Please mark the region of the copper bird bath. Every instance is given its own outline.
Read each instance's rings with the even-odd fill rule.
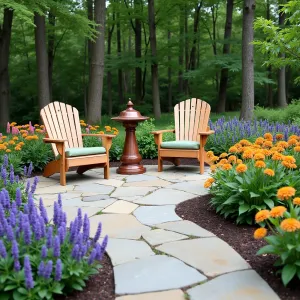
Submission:
[[[150,118],[148,117],[144,117],[137,111],[133,108],[133,104],[130,98],[126,110],[122,111],[118,117],[113,117],[112,120],[122,123],[125,128],[126,132],[126,136],[124,146],[123,153],[120,160],[121,164],[117,170],[117,173],[122,174],[128,175],[141,174],[146,172],[146,168],[142,165],[140,163],[142,159],[141,155],[139,153],[138,147],[135,134],[136,128],[139,122],[142,122]]]

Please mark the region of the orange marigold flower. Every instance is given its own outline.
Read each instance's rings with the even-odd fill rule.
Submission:
[[[290,139],[294,139],[298,140],[300,138],[296,135],[292,135],[289,137],[289,141]]]
[[[293,139],[289,139],[288,141],[288,145],[290,146],[295,145],[297,144],[297,140],[292,138]]]
[[[224,158],[220,160],[219,163],[221,165],[228,163],[228,160]]]
[[[20,151],[21,149],[21,147],[20,146],[16,146],[15,149],[16,151]]]
[[[212,151],[208,151],[207,153],[207,157],[210,158],[215,155],[214,154]]]
[[[269,210],[262,210],[258,212],[257,212],[255,216],[255,221],[258,223],[262,222],[270,217],[270,213]]]
[[[297,168],[297,165],[286,161],[282,161],[282,163],[281,164],[285,167],[290,169]]]
[[[266,140],[263,145],[264,147],[271,148],[273,145],[272,141],[268,140]]]
[[[275,206],[277,207],[273,207],[270,212],[270,216],[273,218],[283,217],[284,212],[287,211],[286,207],[282,206]]]
[[[232,155],[228,157],[228,161],[234,163],[236,163],[237,159],[237,157],[233,155]]]
[[[261,153],[257,153],[254,155],[254,159],[257,160],[264,160],[265,159],[265,155]]]
[[[292,197],[295,196],[296,190],[292,187],[287,186],[289,187],[284,187],[280,188],[277,192],[277,195],[278,199],[283,200],[287,200]]]
[[[209,159],[213,162],[220,160],[219,159],[219,157],[218,156],[214,156]]]
[[[272,177],[272,176],[276,175],[275,174],[274,170],[270,169],[265,169],[264,171],[264,175],[265,174]]]
[[[284,220],[283,220],[280,225],[281,229],[287,232],[293,232],[299,229],[300,229],[300,223],[297,219],[293,218],[288,218]]]
[[[237,147],[235,146],[233,146],[229,148],[229,152],[232,153],[237,153],[238,151]]]
[[[12,140],[11,140],[7,143],[10,145],[14,145],[16,143]]]
[[[245,159],[252,159],[253,157],[253,151],[252,151],[248,149],[249,150],[245,150],[242,157]]]
[[[9,149],[7,149],[6,152],[9,153],[12,151]]]
[[[243,173],[247,171],[247,166],[246,165],[241,163],[242,164],[240,164],[236,167],[236,171],[239,173]]]
[[[283,160],[290,163],[295,163],[296,161],[296,159],[292,156],[285,156],[284,155]]]
[[[276,134],[276,139],[278,140],[282,140],[284,137],[284,135],[282,134]]]
[[[297,167],[297,165],[295,164],[291,164],[290,167],[292,169],[296,169]]]
[[[269,156],[273,155],[272,154],[272,151],[267,149],[263,149],[263,154],[268,157]]]
[[[218,157],[222,158],[226,158],[228,155],[228,154],[224,152],[225,153],[223,153]]]
[[[300,205],[300,197],[297,197],[293,199],[293,204],[296,205]]]
[[[244,146],[247,146],[252,144],[248,141],[249,140],[243,139],[242,140],[241,139],[239,143]]]
[[[236,163],[238,164],[242,164],[244,162],[240,159],[239,160],[238,158]]]
[[[262,227],[263,228],[259,228],[255,230],[254,234],[254,238],[256,239],[260,239],[264,238],[267,234],[267,229]]]
[[[265,168],[266,166],[266,164],[262,161],[258,160],[260,161],[256,161],[255,166],[255,167],[260,168]]]
[[[8,137],[6,136],[2,136],[2,139],[6,139]]]
[[[18,138],[19,137],[15,136],[13,138],[14,141],[18,140]]]
[[[287,142],[283,141],[281,141],[277,143],[277,146],[283,148],[288,148],[288,146],[289,146]]]
[[[224,170],[228,170],[232,169],[232,165],[228,163],[224,164],[223,163],[222,169]]]
[[[270,133],[265,133],[264,136],[265,139],[271,141],[273,141],[273,135]]]
[[[212,172],[213,174],[217,168],[217,165],[212,165],[211,164],[210,169]]]
[[[295,148],[294,146],[294,151],[296,152],[300,152],[300,146],[296,146]]]
[[[272,160],[282,160],[283,159],[283,155],[277,152],[275,152],[272,157]]]
[[[213,179],[215,178],[209,178],[205,181],[204,186],[205,188],[209,188],[215,180]]]
[[[265,140],[261,137],[259,137],[255,140],[255,144],[260,145],[262,145],[264,141]]]

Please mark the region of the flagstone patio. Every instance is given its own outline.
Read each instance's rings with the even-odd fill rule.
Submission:
[[[41,177],[36,193],[38,197],[42,197],[48,212],[49,216],[53,216],[53,201],[57,199],[58,192],[62,195],[63,206],[69,220],[75,218],[79,206],[91,219],[91,238],[95,234],[98,222],[102,222],[103,234],[109,236],[107,251],[114,267],[115,285],[117,300],[183,300],[187,299],[196,300],[207,299],[211,300],[234,299],[253,300],[257,299],[272,300],[280,299],[268,285],[250,266],[242,257],[225,242],[208,231],[189,221],[183,220],[175,213],[176,205],[191,198],[207,194],[207,190],[203,187],[203,183],[209,176],[207,168],[203,175],[199,175],[199,168],[194,166],[165,166],[164,172],[158,173],[157,166],[147,166],[147,172],[142,175],[121,175],[116,173],[116,168],[111,168],[111,179],[103,180],[103,169],[97,169],[89,171],[82,176],[70,171],[67,175],[67,187],[59,186],[59,174],[47,178]]]

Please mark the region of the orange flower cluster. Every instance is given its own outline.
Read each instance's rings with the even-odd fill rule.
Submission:
[[[105,130],[105,131],[103,130],[99,131],[100,126],[96,125],[91,125],[87,124],[84,120],[80,120],[80,124],[82,128],[83,126],[87,132],[95,133],[100,134],[110,133],[111,135],[111,131],[114,135],[118,135],[119,134],[119,130],[117,128],[109,126],[104,126]]]

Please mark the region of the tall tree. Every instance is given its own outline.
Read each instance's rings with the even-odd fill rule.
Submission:
[[[223,55],[229,55],[230,53],[230,41],[232,30],[232,18],[233,14],[234,0],[227,0],[226,13],[226,18],[225,25],[224,36]],[[220,81],[218,97],[217,112],[220,113],[224,113],[226,108],[227,85],[228,83],[228,75],[229,71],[227,67],[225,67],[221,69]]]
[[[49,23],[48,36],[48,69],[49,83],[50,101],[52,101],[52,86],[53,68],[55,52],[55,33],[56,17],[52,10],[50,10],[48,16]]]
[[[118,57],[120,60],[121,56],[122,47],[121,44],[121,29],[120,18],[120,14],[118,11],[116,15],[117,19],[117,51]],[[123,75],[122,68],[119,67],[118,70],[118,86],[119,100],[120,104],[122,104],[124,103],[123,86]]]
[[[0,27],[0,127],[3,126],[4,128],[9,120],[9,109],[10,95],[9,72],[8,68],[9,62],[9,54],[11,35],[13,15],[13,10],[9,8],[4,9],[3,21]]]
[[[286,91],[286,70],[285,66],[283,66],[279,69],[278,74],[278,105],[279,107],[283,107],[287,106]],[[282,28],[284,25],[286,16],[284,11],[282,10],[281,9],[285,1],[284,0],[280,0],[279,11],[279,26]],[[279,54],[279,57],[282,59],[286,58],[285,57],[285,53],[283,52]]]
[[[50,103],[49,73],[48,56],[46,41],[46,31],[45,16],[34,13],[35,35],[35,40],[36,58],[37,66],[38,88],[38,96],[39,108],[41,109],[45,106]]]
[[[154,115],[155,119],[160,119],[161,115],[160,99],[159,92],[159,79],[157,57],[156,33],[155,15],[154,0],[148,0],[148,10],[149,24],[150,40],[151,54],[152,58],[151,63],[151,68],[152,86],[153,108]]]
[[[94,0],[94,22],[96,23],[97,35],[95,42],[92,43],[91,48],[91,54],[90,77],[89,81],[88,104],[88,114],[87,119],[90,124],[94,124],[101,121],[102,100],[103,88],[104,67],[105,37],[105,8],[106,0]]]
[[[184,5],[181,5],[180,8],[179,15],[180,13],[179,24],[179,54],[178,61],[179,65],[178,80],[178,90],[179,94],[182,94],[184,90],[183,78],[183,74],[184,64],[183,66],[184,60],[184,46],[185,42],[184,31],[184,25],[185,9]]]
[[[169,48],[168,57],[168,111],[171,112],[172,112],[173,108],[172,99],[172,76],[171,59],[171,53],[170,48],[171,50],[170,44],[171,36],[171,32],[172,31],[168,30],[168,50]]]
[[[242,105],[240,115],[240,120],[251,120],[253,115],[254,105],[254,64],[253,45],[254,31],[253,26],[255,11],[255,0],[244,0],[243,9],[243,17],[242,40]]]

